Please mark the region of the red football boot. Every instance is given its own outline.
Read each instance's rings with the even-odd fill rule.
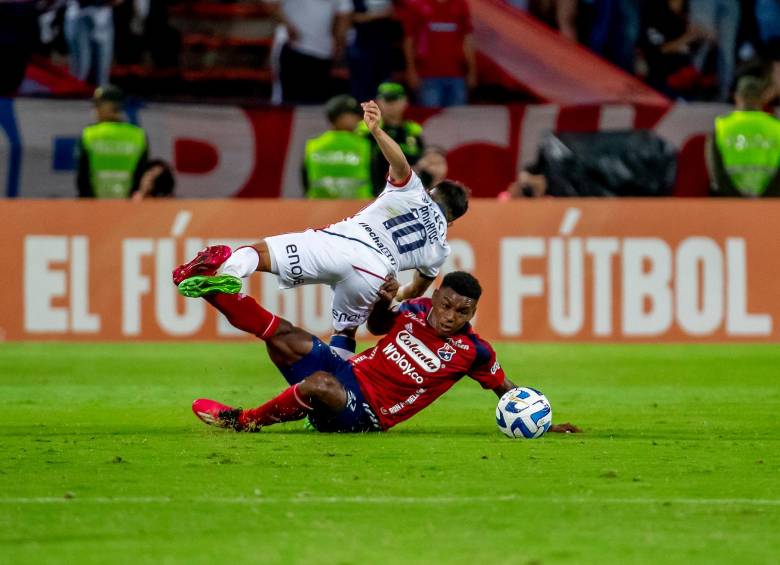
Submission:
[[[232,252],[229,246],[222,245],[207,247],[199,252],[194,259],[189,262],[174,269],[172,274],[174,284],[178,286],[183,280],[199,275],[214,275],[219,267],[231,256]]]
[[[196,399],[192,405],[192,409],[195,415],[206,424],[238,431],[256,431],[254,428],[250,429],[240,423],[241,409],[225,405],[213,400],[205,399]]]

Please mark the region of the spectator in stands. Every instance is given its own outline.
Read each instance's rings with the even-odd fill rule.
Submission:
[[[547,187],[547,180],[537,164],[526,167],[520,172],[515,180],[509,184],[506,190],[498,194],[498,201],[506,201],[513,198],[528,197],[542,197],[546,195]]]
[[[684,0],[667,0],[660,6],[649,4],[643,18],[644,22],[640,44],[648,67],[647,82],[654,88],[670,96],[681,95],[696,88],[700,75],[693,66],[693,55],[695,44],[707,38],[705,32],[689,22]]]
[[[559,31],[561,35],[573,41],[578,41],[578,0],[535,0],[518,2],[517,0],[510,0],[511,4],[527,11],[533,16]]]
[[[155,67],[160,69],[178,67],[181,48],[181,33],[170,25],[168,12],[170,2],[163,0],[135,0],[124,2],[114,10],[115,44],[115,63],[125,65],[142,63],[147,52]]]
[[[175,184],[175,178],[172,170],[169,164],[163,160],[159,159],[155,159],[148,162],[145,170],[140,180],[138,190],[133,193],[132,198],[133,201],[138,201],[149,198],[168,198],[174,196]]]
[[[780,120],[762,110],[769,88],[768,83],[764,79],[752,76],[746,76],[739,79],[735,95],[736,108],[730,115],[716,118],[714,135],[708,138],[706,148],[707,165],[711,183],[711,193],[716,196],[780,197]]]
[[[13,96],[24,78],[29,59],[34,49],[38,31],[36,4],[35,0],[5,0],[0,2],[0,96]]]
[[[324,102],[331,94],[331,70],[334,62],[342,58],[346,43],[346,35],[351,23],[352,0],[273,0],[273,14],[281,24],[286,34],[277,34],[274,41],[283,43],[279,56],[279,75],[283,101],[290,103],[315,104]]]
[[[128,198],[139,186],[142,174],[146,169],[148,146],[146,135],[142,128],[125,122],[122,115],[124,96],[121,90],[113,85],[97,88],[94,95],[97,123],[88,127],[83,130],[79,147],[79,164],[77,176],[77,187],[79,196],[84,197],[111,198]]]
[[[773,106],[780,104],[780,52],[777,52],[771,64],[769,76],[771,83],[770,92],[768,96],[768,105]]]
[[[755,5],[755,17],[761,42],[768,47],[776,49],[780,46],[780,15],[780,2],[777,0],[756,0]]]
[[[707,58],[710,51],[715,48],[717,52],[718,99],[722,101],[728,100],[734,78],[735,68],[737,34],[739,27],[741,8],[738,0],[690,0],[689,7],[691,22],[706,34],[706,40],[695,55],[694,62],[700,73],[704,72]]]
[[[422,158],[417,162],[414,168],[425,188],[429,189],[446,179],[448,174],[448,165],[446,152],[442,147],[436,146],[427,146],[423,152]]]
[[[417,100],[423,107],[444,107],[467,104],[469,90],[477,85],[477,75],[470,13],[466,0],[419,0],[409,4],[405,19],[404,53],[407,67],[407,81],[410,88],[417,91]]]
[[[640,0],[594,0],[594,23],[590,36],[589,45],[595,52],[606,58],[629,73],[634,74],[636,51],[636,47],[640,32]]]
[[[413,120],[404,120],[404,114],[408,106],[408,101],[402,84],[387,82],[379,85],[376,94],[376,100],[382,113],[382,120],[380,126],[400,147],[410,165],[414,166],[421,156],[424,148],[424,142],[422,136],[423,129],[421,125]],[[386,187],[386,178],[389,165],[364,122],[361,120],[356,131],[371,142],[372,182],[374,194],[378,195]]]
[[[377,91],[377,86],[390,79],[393,68],[394,52],[394,45],[400,38],[400,29],[394,17],[393,1],[389,0],[353,0],[354,10],[352,17],[354,36],[347,50],[347,56],[350,73],[350,92],[359,102],[371,99]]]
[[[780,0],[756,0],[755,9],[755,18],[757,25],[758,33],[761,44],[760,52],[764,60],[769,62],[772,85],[772,91],[770,97],[771,103],[777,103],[780,98]]]
[[[326,105],[326,115],[332,127],[320,136],[307,140],[302,173],[305,192],[308,198],[343,199],[369,199],[373,194],[371,183],[371,147],[369,141],[355,131],[363,115],[361,107],[355,99],[348,95],[339,95],[329,100]]]
[[[87,81],[93,73],[95,83],[99,86],[109,85],[110,71],[113,59],[114,39],[113,7],[120,4],[125,0],[69,0],[65,14],[64,30],[70,51],[70,62],[71,74],[80,80]],[[91,67],[94,61],[96,68]]]

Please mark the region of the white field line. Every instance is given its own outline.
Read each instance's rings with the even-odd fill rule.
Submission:
[[[722,498],[680,498],[668,497],[659,499],[643,498],[563,497],[527,497],[515,495],[505,496],[448,496],[414,497],[394,496],[368,497],[356,496],[334,496],[330,497],[314,496],[276,497],[249,496],[245,497],[174,497],[154,496],[82,497],[0,497],[0,505],[41,504],[70,504],[74,503],[97,504],[155,504],[188,503],[250,505],[295,504],[362,504],[371,505],[394,504],[455,504],[464,504],[484,502],[531,502],[562,504],[573,504],[652,505],[730,506],[735,505],[760,506],[780,506],[780,499]]]

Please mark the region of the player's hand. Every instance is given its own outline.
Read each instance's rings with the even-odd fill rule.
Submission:
[[[369,131],[373,132],[377,130],[381,121],[381,111],[375,101],[371,100],[371,101],[363,103],[361,105],[364,112],[364,121],[368,127]]]
[[[549,427],[548,432],[559,433],[582,433],[582,430],[578,427],[570,423],[566,422],[561,424],[554,424]]]
[[[380,300],[384,300],[388,302],[392,301],[396,295],[400,286],[398,281],[394,278],[390,277],[387,277],[384,282],[381,286],[378,292]]]

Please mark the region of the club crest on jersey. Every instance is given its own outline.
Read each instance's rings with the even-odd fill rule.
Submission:
[[[437,350],[437,354],[443,361],[447,362],[451,361],[456,351],[451,345],[445,343],[442,347]]]

